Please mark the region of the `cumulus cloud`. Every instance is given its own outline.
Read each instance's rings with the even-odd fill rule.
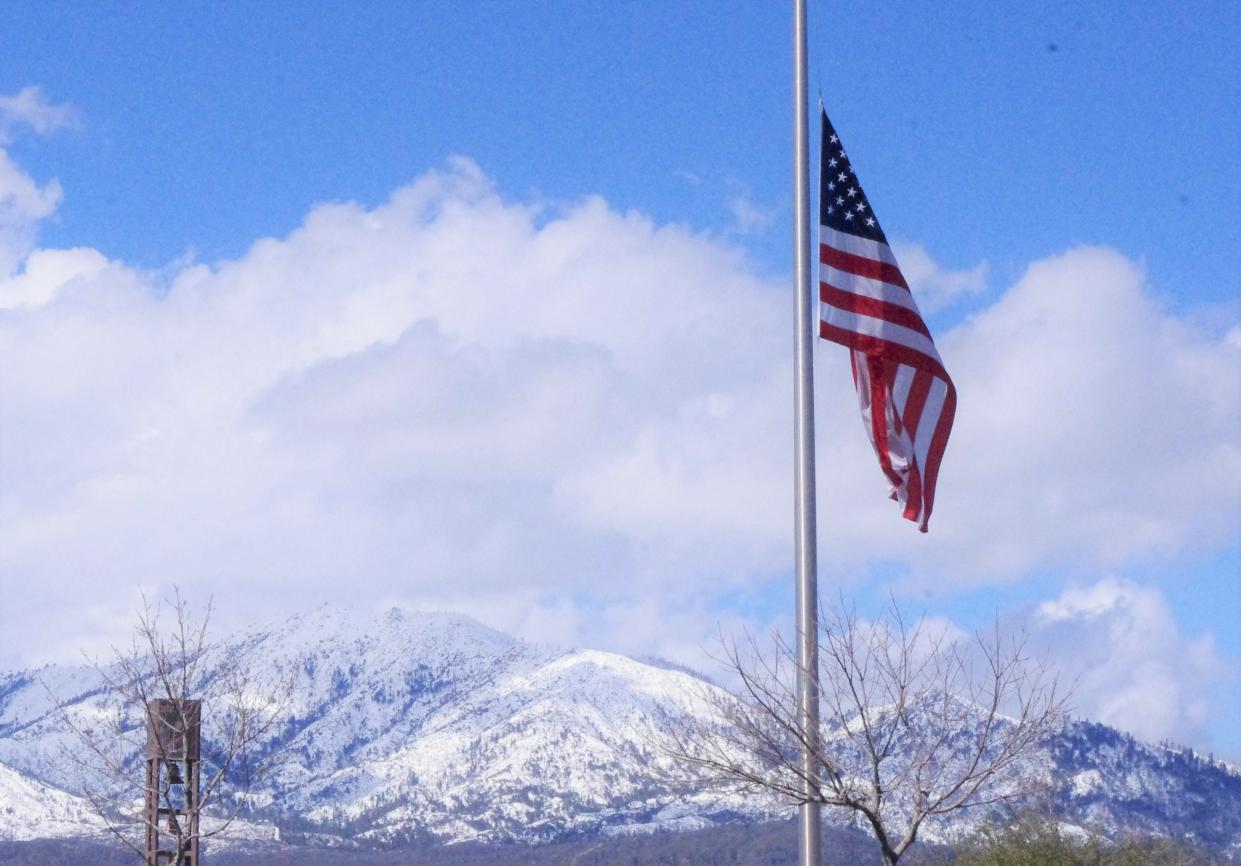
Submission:
[[[242,257],[212,267],[187,263],[162,283],[87,249],[24,253],[22,273],[0,281],[0,392],[0,505],[1,655],[32,641],[43,654],[60,626],[70,647],[82,641],[82,610],[130,609],[132,587],[179,584],[247,618],[316,603],[410,603],[467,610],[531,636],[673,655],[710,640],[719,601],[782,580],[789,570],[791,374],[786,282],[764,279],[737,248],[680,226],[661,226],[592,197],[557,211],[503,199],[476,165],[461,159],[418,178],[378,207],[319,205],[289,237],[260,239]],[[1219,481],[1238,469],[1236,348],[1158,308],[1138,266],[1107,250],[1081,249],[1037,263],[997,302],[939,339],[962,396],[929,538],[899,519],[862,432],[844,356],[826,344],[818,356],[824,569],[857,570],[879,559],[913,564],[947,586],[1010,578],[1047,563],[1114,563],[1221,541],[1238,515],[1238,490]],[[638,624],[677,622],[674,640]]]
[[[708,575],[720,574],[720,587],[779,569],[786,456],[781,433],[788,374],[769,347],[783,341],[785,313],[737,252],[679,227],[661,227],[590,198],[558,215],[502,201],[473,164],[457,160],[446,170],[427,174],[372,211],[346,204],[320,207],[289,238],[261,240],[237,262],[185,268],[166,286],[80,251],[35,253],[5,295],[26,301],[0,318],[4,354],[15,359],[3,369],[3,558],[6,634],[18,635],[26,610],[55,611],[68,586],[83,605],[118,597],[117,588],[179,581],[188,588],[252,592],[255,608],[336,600],[404,599],[451,606],[468,596],[520,597],[523,604],[579,590],[597,597],[628,598],[660,587],[662,600],[697,593]]]
[[[930,536],[919,538],[890,531],[891,515],[874,503],[874,493],[855,499],[853,471],[862,458],[858,444],[829,439],[824,450],[833,466],[847,467],[845,483],[820,495],[830,528],[864,556],[916,563],[909,579],[927,585],[1013,578],[1039,566],[1111,568],[1128,562],[1158,560],[1206,546],[1233,543],[1241,512],[1241,356],[1226,336],[1202,330],[1158,305],[1139,265],[1106,248],[1078,248],[1032,264],[1018,282],[991,305],[937,339],[960,396],[956,423],[942,471]],[[825,374],[824,409],[841,419],[851,395],[834,388]]]
[[[1111,577],[1086,585],[1069,587],[1058,598],[1039,604],[1034,616],[1035,635],[1066,675],[1076,678],[1074,697],[1078,714],[1131,732],[1147,740],[1169,739],[1183,743],[1205,742],[1211,715],[1209,688],[1227,674],[1226,666],[1217,655],[1211,634],[1192,637],[1182,634],[1160,590]]]

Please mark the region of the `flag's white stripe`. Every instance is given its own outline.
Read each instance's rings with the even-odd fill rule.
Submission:
[[[858,350],[853,351],[854,366],[856,373],[856,387],[859,394],[865,390],[869,394],[869,373],[866,353]]]
[[[898,416],[903,416],[909,393],[915,374],[915,369],[906,364],[899,364],[894,379],[892,390],[893,401],[898,409]]]
[[[820,317],[822,321],[841,329],[902,345],[926,356],[943,366],[933,342],[923,334],[885,320],[856,313],[820,302]]]
[[[892,285],[883,281],[860,276],[824,264],[820,264],[820,280],[838,289],[900,306],[920,314],[913,296],[906,288]]]
[[[880,261],[899,267],[894,255],[886,244],[847,233],[838,231],[826,226],[820,226],[820,242],[847,253]]]
[[[894,401],[889,390],[886,401],[886,440],[888,444],[889,460],[894,470],[902,478],[903,486],[907,484],[909,469],[914,460],[913,445],[913,440],[902,427],[898,427],[896,422],[903,407]]]
[[[913,445],[919,471],[925,480],[928,456],[932,441],[947,395],[947,383],[938,376],[934,376],[924,406]]]

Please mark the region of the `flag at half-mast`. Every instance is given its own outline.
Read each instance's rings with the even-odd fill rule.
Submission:
[[[820,337],[848,346],[862,417],[882,469],[892,485],[892,498],[900,502],[905,517],[918,523],[924,533],[931,515],[939,468],[953,422],[956,405],[956,391],[837,133],[823,110],[820,188],[820,246],[819,253]]]

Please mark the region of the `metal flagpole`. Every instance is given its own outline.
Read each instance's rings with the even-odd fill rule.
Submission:
[[[794,0],[794,117],[795,285],[795,540],[797,652],[797,682],[799,725],[805,739],[800,763],[804,777],[805,802],[800,807],[799,846],[800,866],[820,866],[820,803],[809,801],[818,797],[819,690],[817,656],[817,588],[813,384],[813,340],[814,308],[811,302],[811,266],[807,66],[806,53],[806,0]]]

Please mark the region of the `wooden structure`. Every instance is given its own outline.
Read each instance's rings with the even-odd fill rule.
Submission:
[[[146,837],[144,866],[199,866],[199,842],[201,701],[161,699],[150,701],[147,706],[147,766],[145,812]]]

